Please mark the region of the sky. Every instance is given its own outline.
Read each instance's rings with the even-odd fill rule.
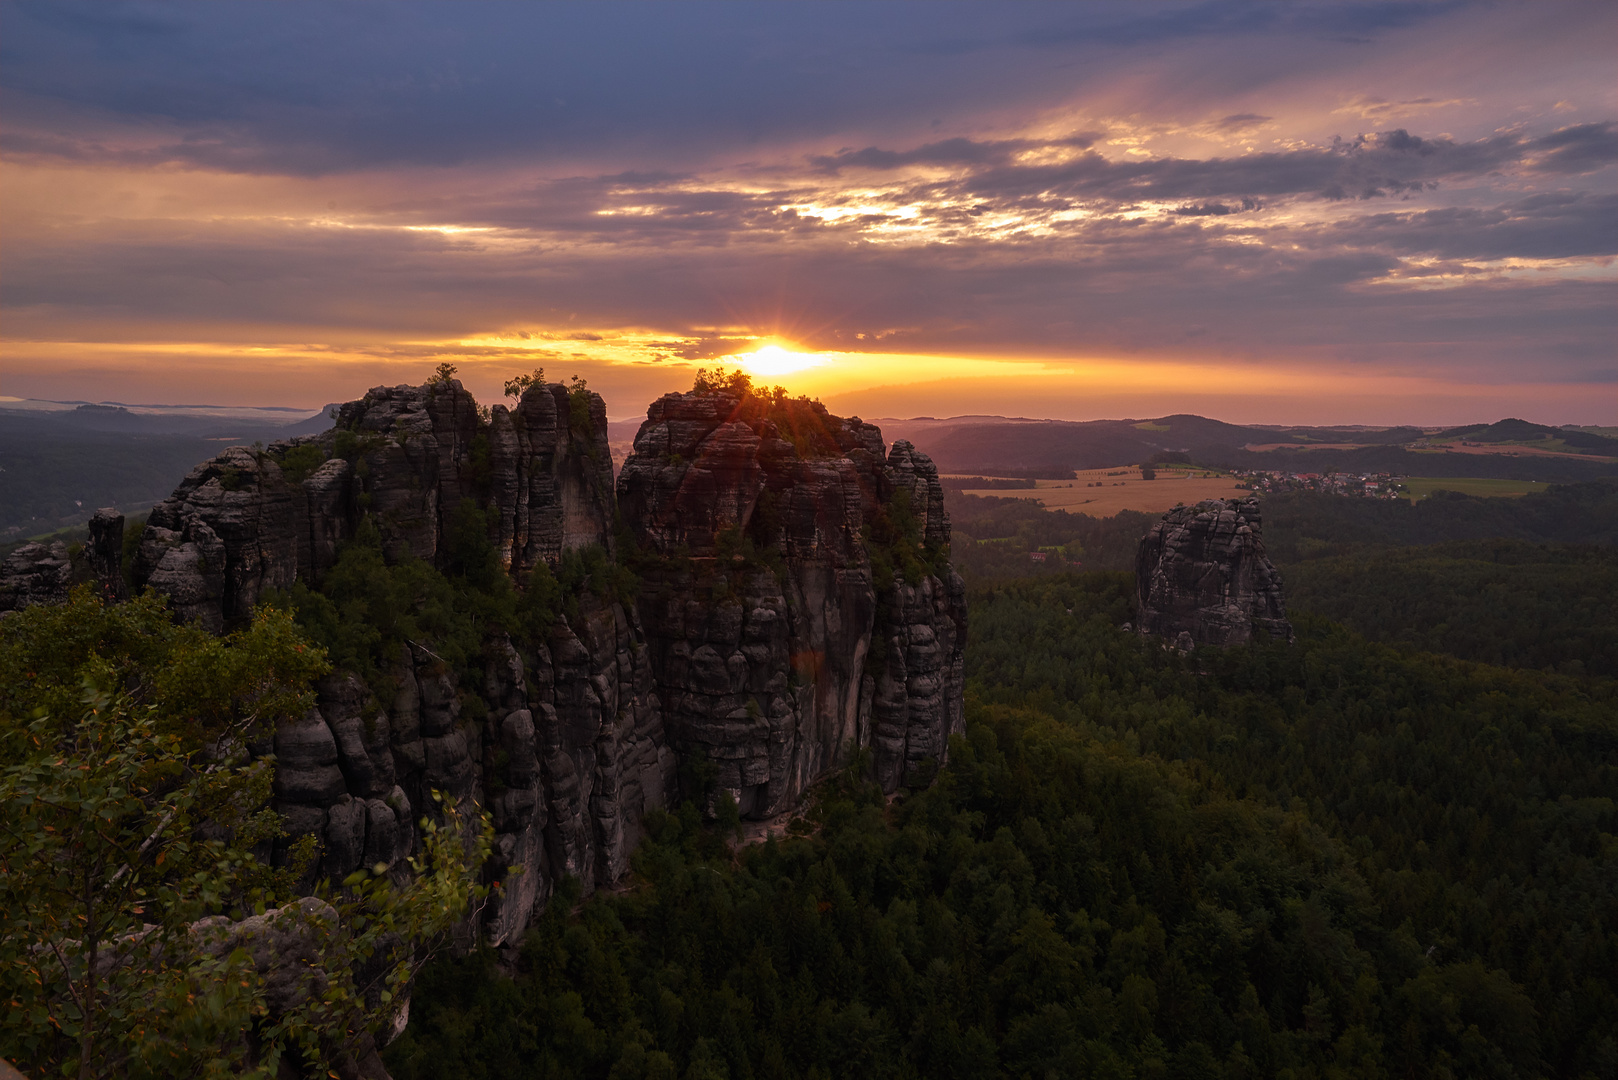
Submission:
[[[1453,424],[1518,416],[1543,423],[1618,424],[1618,3],[1095,3],[76,3],[0,3],[0,397],[319,408],[379,384],[420,383],[444,362],[486,403],[518,372],[585,378],[620,419],[720,362],[865,417],[980,414],[1081,419],[1196,413],[1246,423]]]

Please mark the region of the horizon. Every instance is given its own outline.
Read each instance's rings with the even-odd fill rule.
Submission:
[[[1195,414],[1242,425],[1451,427],[1515,417],[1550,426],[1618,425],[1618,60],[1611,53],[1618,8],[1586,1],[1532,5],[1444,4],[932,4],[770,5],[280,5],[0,4],[0,223],[9,238],[0,295],[0,396],[40,400],[215,401],[214,409],[319,407],[381,385],[422,382],[446,361],[480,401],[500,401],[503,380],[541,366],[554,382],[581,375],[621,421],[626,406],[689,387],[696,367],[727,363],[849,416],[997,415],[1072,421]]]
[[[1292,423],[1238,422],[1198,413],[1177,412],[1157,414],[1099,416],[1085,420],[985,413],[966,413],[943,416],[925,415],[902,416],[877,415],[861,417],[866,423],[962,425],[976,422],[1039,423],[1144,423],[1184,417],[1255,428],[1293,429],[1298,428],[1379,431],[1410,427],[1429,433],[1513,422],[1539,423],[1522,417],[1508,416],[1455,423],[1320,424]],[[340,402],[330,402],[318,407],[202,404],[134,403],[109,399],[105,400],[22,398],[0,395],[0,413],[29,411],[43,413],[69,412],[80,407],[115,408],[141,415],[141,411],[200,414],[209,411],[224,413],[288,413],[290,424],[313,419]],[[608,412],[608,424],[623,424],[643,420],[637,416],[621,416]],[[1610,427],[1606,425],[1565,424],[1539,424],[1539,426],[1573,429]],[[10,406],[33,404],[63,406],[59,409],[18,409]],[[833,415],[858,416],[853,413]]]

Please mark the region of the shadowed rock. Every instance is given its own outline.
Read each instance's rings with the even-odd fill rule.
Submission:
[[[870,747],[883,788],[896,791],[924,759],[943,762],[949,733],[961,730],[961,660],[965,627],[964,587],[948,566],[907,583],[886,553],[880,561],[885,579],[875,577],[867,527],[901,502],[914,523],[912,560],[947,549],[949,528],[936,471],[928,459],[902,440],[884,457],[880,430],[857,419],[832,417],[819,403],[720,393],[669,394],[652,404],[619,477],[621,515],[647,559],[639,609],[647,633],[670,741],[681,754],[706,759],[747,817],[767,817],[792,808],[811,784],[845,763],[852,749]]]
[[[867,747],[885,791],[926,779],[963,723],[964,586],[945,560],[950,529],[934,465],[904,440],[886,450],[877,427],[829,415],[818,403],[732,394],[671,394],[652,404],[615,491],[604,402],[596,394],[551,384],[531,385],[514,405],[483,410],[454,379],[421,386],[380,387],[337,409],[332,431],[262,448],[235,447],[196,468],[151,515],[130,569],[133,584],[165,592],[176,616],[221,633],[244,624],[266,591],[320,583],[366,519],[375,525],[386,561],[414,558],[448,569],[452,536],[481,519],[501,564],[522,587],[536,566],[558,567],[567,552],[598,544],[609,560],[622,555],[643,580],[632,604],[588,589],[570,596],[566,613],[518,642],[494,631],[480,644],[480,671],[455,671],[424,642],[403,643],[370,686],[341,671],[321,681],[313,708],[252,745],[257,754],[276,754],[275,803],[287,826],[268,857],[284,864],[303,837],[320,849],[304,884],[380,864],[401,878],[416,844],[416,820],[439,791],[488,810],[495,830],[483,927],[493,945],[514,942],[562,874],[576,875],[587,891],[622,879],[648,813],[699,793],[680,790],[681,761],[706,761],[749,817],[793,810],[809,787]],[[65,553],[41,548],[15,559],[13,594],[59,600],[71,572]],[[115,580],[122,520],[98,514],[88,562],[95,578]],[[634,544],[618,553],[615,521]]]
[[[14,611],[37,604],[57,604],[65,602],[72,583],[73,569],[67,546],[63,541],[56,541],[50,544],[36,543],[24,544],[8,554],[0,565],[0,612]]]
[[[1260,533],[1261,514],[1257,498],[1212,500],[1168,512],[1142,539],[1136,559],[1138,632],[1163,638],[1183,649],[1201,645],[1229,646],[1248,642],[1256,630],[1290,642],[1294,635],[1286,614],[1280,576],[1265,553]]]

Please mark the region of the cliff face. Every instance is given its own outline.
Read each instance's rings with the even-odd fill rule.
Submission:
[[[779,402],[719,393],[667,395],[652,405],[619,478],[620,513],[643,554],[641,614],[648,637],[670,742],[682,756],[709,761],[745,816],[770,816],[792,808],[810,784],[845,762],[849,748],[869,747],[885,790],[896,790],[923,759],[943,760],[949,732],[962,730],[962,653],[965,637],[964,587],[946,564],[908,584],[881,550],[871,550],[885,542],[908,546],[912,562],[920,549],[941,552],[949,541],[941,489],[932,463],[901,440],[885,458],[879,430],[856,419],[833,418],[814,402]],[[870,531],[902,501],[909,529],[884,542]]]
[[[1227,646],[1249,642],[1256,626],[1274,637],[1291,641],[1294,634],[1286,615],[1280,577],[1266,555],[1261,538],[1261,513],[1256,497],[1237,500],[1212,500],[1168,512],[1142,539],[1136,560],[1138,632],[1159,636],[1179,646],[1206,645]]]
[[[590,888],[622,876],[646,808],[665,804],[676,766],[665,744],[646,645],[633,612],[587,595],[574,622],[560,618],[521,651],[503,634],[484,641],[482,672],[452,671],[426,641],[402,645],[380,684],[396,689],[384,701],[353,675],[334,675],[320,685],[316,708],[253,749],[277,755],[276,801],[291,838],[267,855],[280,862],[297,836],[315,834],[324,852],[315,874],[339,880],[359,865],[397,864],[413,849],[414,825],[434,788],[488,807],[496,826],[496,865],[521,865],[486,912],[492,941],[515,937],[559,874],[575,874]],[[365,517],[375,525],[389,561],[412,557],[443,567],[457,516],[468,503],[482,510],[500,564],[522,581],[538,562],[555,565],[565,551],[596,544],[612,548],[613,490],[604,405],[599,397],[548,384],[530,388],[514,408],[496,406],[484,414],[457,382],[380,388],[340,408],[332,433],[257,450],[237,447],[196,468],[150,516],[131,570],[134,584],[166,592],[177,615],[221,632],[245,620],[266,590],[320,582]]]
[[[243,623],[268,590],[320,584],[338,562],[341,546],[372,527],[388,562],[415,558],[445,569],[467,520],[481,521],[499,564],[522,586],[539,565],[558,571],[566,552],[598,545],[607,563],[621,556],[642,579],[633,603],[573,583],[562,613],[516,637],[490,630],[477,650],[479,670],[453,669],[427,641],[403,641],[368,683],[342,671],[323,680],[310,713],[284,722],[250,750],[276,756],[275,801],[290,835],[264,855],[279,864],[300,836],[315,835],[323,851],[314,875],[340,880],[358,866],[386,863],[400,873],[434,789],[488,808],[497,834],[491,868],[519,866],[483,914],[493,943],[515,940],[561,874],[578,876],[587,890],[622,878],[648,811],[681,799],[681,777],[712,776],[753,818],[793,809],[808,786],[868,747],[885,790],[925,778],[920,763],[944,758],[949,733],[963,729],[964,587],[946,561],[949,530],[935,468],[902,440],[885,453],[876,427],[830,416],[819,404],[723,394],[670,395],[653,404],[614,492],[604,404],[597,395],[541,383],[513,406],[482,411],[457,382],[377,388],[339,409],[332,432],[258,449],[236,447],[197,467],[150,516],[129,569],[133,584],[167,593],[176,616],[221,632]],[[117,596],[123,521],[99,515],[78,571],[54,549],[15,552],[0,583],[17,605],[59,600],[72,580],[96,579]],[[615,519],[630,545],[618,553]]]

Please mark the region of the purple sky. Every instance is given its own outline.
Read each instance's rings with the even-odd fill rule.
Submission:
[[[1243,421],[1448,423],[1516,415],[1553,423],[1618,424],[1618,6],[1610,3],[1082,4],[114,4],[0,4],[0,396],[318,406],[383,382],[419,381],[446,359],[488,400],[506,375],[542,364],[553,378],[578,373],[606,392],[613,416],[633,416],[653,394],[690,384],[691,365],[776,342],[819,362],[778,380],[865,416],[994,412],[1075,418],[1195,411]]]

